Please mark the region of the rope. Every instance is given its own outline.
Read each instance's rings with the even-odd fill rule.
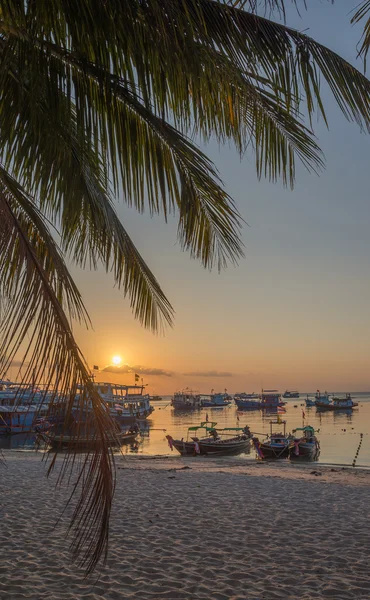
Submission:
[[[363,433],[360,433],[360,441],[355,455],[354,459],[352,463],[352,467],[355,467],[359,452],[362,444],[363,438]]]

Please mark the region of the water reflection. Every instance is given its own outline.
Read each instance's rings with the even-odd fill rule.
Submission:
[[[315,428],[320,442],[321,450],[319,461],[340,464],[352,464],[359,442],[361,432],[365,435],[357,461],[357,466],[370,465],[370,396],[355,394],[359,407],[352,411],[320,411],[315,408],[305,407],[300,400],[288,401],[285,414],[281,415],[282,419],[287,421],[287,432],[303,425],[310,425]],[[176,438],[186,437],[188,427],[198,425],[208,417],[209,421],[217,422],[219,428],[228,427],[249,426],[252,432],[260,437],[269,433],[271,419],[276,419],[278,413],[268,413],[258,410],[238,411],[234,404],[222,409],[208,408],[190,412],[175,410],[171,407],[169,398],[165,397],[161,400],[154,403],[155,410],[145,423],[140,423],[141,434],[135,444],[123,446],[121,450],[125,454],[171,455],[165,435],[169,434]],[[0,450],[30,449],[35,448],[36,436],[23,434],[0,438]],[[249,456],[243,456],[240,460],[254,460],[255,454],[253,449]],[[305,419],[301,418],[304,410]]]

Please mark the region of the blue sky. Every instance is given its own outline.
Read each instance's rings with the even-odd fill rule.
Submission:
[[[221,274],[208,272],[182,252],[176,242],[176,220],[171,218],[166,226],[161,218],[137,214],[118,199],[117,210],[139,249],[156,275],[176,310],[175,327],[163,336],[153,336],[134,321],[127,303],[113,286],[112,279],[102,272],[92,274],[74,270],[76,280],[84,296],[94,324],[94,331],[87,333],[78,328],[76,332],[90,364],[97,364],[102,368],[109,363],[113,354],[121,355],[124,362],[137,368],[158,369],[172,375],[148,375],[147,380],[154,390],[168,392],[188,384],[206,393],[211,388],[253,391],[262,386],[269,387],[311,389],[368,389],[370,316],[370,210],[369,193],[370,171],[369,158],[370,136],[361,132],[356,124],[347,122],[326,89],[323,97],[329,118],[329,132],[322,121],[315,123],[315,130],[326,160],[326,170],[317,177],[298,165],[294,192],[278,184],[257,180],[252,151],[241,160],[232,148],[209,144],[205,150],[217,166],[228,193],[234,198],[242,215],[249,225],[243,229],[242,237],[246,255],[237,268],[231,266]],[[292,10],[288,14],[288,24],[299,29],[335,50],[362,69],[361,61],[356,61],[356,47],[361,30],[350,25],[349,2],[338,1],[333,5],[325,1],[311,0],[309,10],[300,17]],[[130,383],[130,377],[125,373],[116,380]],[[109,378],[107,372],[98,378]]]

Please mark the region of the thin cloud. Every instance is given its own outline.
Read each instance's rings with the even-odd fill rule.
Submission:
[[[190,372],[184,373],[185,376],[200,377],[221,377],[219,378],[226,377],[231,377],[234,375],[230,372],[209,371],[193,371],[195,372]]]
[[[120,366],[110,365],[107,366],[101,371],[116,374],[131,374],[135,373],[139,375],[160,376],[171,377],[173,372],[158,368],[152,368],[139,365],[131,365],[125,364]]]

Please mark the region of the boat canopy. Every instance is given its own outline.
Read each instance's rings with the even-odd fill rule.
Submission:
[[[306,427],[296,428],[293,431],[294,434],[296,431],[300,431],[307,432],[305,431],[312,433],[313,435],[315,431],[313,427],[311,426],[304,426]]]
[[[201,422],[201,424],[197,426],[193,426],[188,428],[188,431],[197,431],[197,430],[202,428],[207,429],[214,429],[217,424],[217,422],[212,422],[204,421],[206,422]]]

